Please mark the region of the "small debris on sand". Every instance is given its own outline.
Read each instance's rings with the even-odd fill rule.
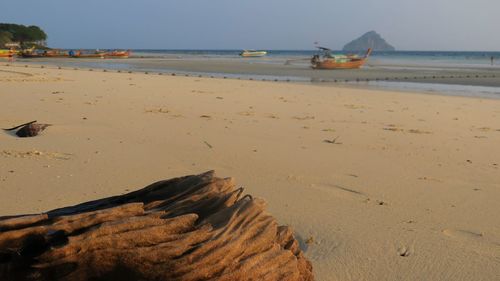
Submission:
[[[331,140],[326,139],[326,140],[323,141],[326,143],[333,144],[337,144],[339,145],[343,143],[337,142],[337,140],[339,137],[339,136],[335,138]]]
[[[211,149],[214,147],[206,141],[203,142]]]
[[[36,120],[23,124],[19,125],[15,127],[8,129],[3,129],[6,131],[13,131],[17,130],[15,134],[19,137],[23,138],[26,137],[32,137],[36,136],[41,132],[47,128],[49,126],[51,126],[51,124],[46,124],[36,123],[37,121]]]

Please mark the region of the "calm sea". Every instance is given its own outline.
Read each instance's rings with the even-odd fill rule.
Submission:
[[[473,52],[451,51],[396,51],[392,52],[373,52],[370,61],[372,64],[405,65],[444,67],[490,67],[492,56],[494,59],[494,66],[500,67],[500,52]],[[209,59],[240,59],[239,54],[242,50],[148,50],[138,49],[133,51],[134,56],[169,58],[198,59],[202,58]],[[285,60],[289,60],[309,58],[318,52],[314,50],[270,50],[265,58],[259,58],[259,62],[268,63],[281,63]],[[346,53],[341,51],[334,51],[334,53]]]
[[[151,50],[137,49],[132,51],[131,59],[126,60],[120,59],[91,60],[81,59],[18,59],[22,62],[32,62],[62,66],[89,68],[98,68],[119,70],[183,74],[188,75],[209,75],[217,77],[222,77],[264,80],[294,80],[300,82],[333,81],[361,81],[371,79],[364,86],[444,94],[483,97],[500,98],[500,71],[500,52],[419,51],[374,52],[368,61],[365,68],[360,71],[345,71],[335,72],[313,71],[310,67],[310,58],[318,51],[310,50],[269,50],[267,56],[259,58],[243,58],[239,56],[241,50]],[[407,81],[403,82],[409,75],[433,77],[454,76],[454,81],[439,79],[428,81]],[[379,77],[400,76],[399,81],[372,81]],[[470,79],[464,82],[455,78],[462,75],[468,77],[479,77],[479,79]],[[344,53],[339,50],[333,53]],[[388,80],[380,77],[378,80]],[[355,85],[364,84],[355,82]]]

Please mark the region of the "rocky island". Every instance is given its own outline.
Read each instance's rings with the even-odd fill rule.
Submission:
[[[354,40],[344,46],[343,51],[363,51],[371,47],[374,51],[395,51],[394,47],[386,42],[376,31],[371,31],[366,33],[357,39]]]

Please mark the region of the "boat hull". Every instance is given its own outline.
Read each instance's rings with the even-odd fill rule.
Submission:
[[[105,54],[81,54],[79,55],[75,55],[69,57],[73,58],[104,58]]]
[[[69,54],[67,52],[59,51],[48,51],[48,52],[43,53],[44,57],[55,58],[65,58],[69,57]]]
[[[44,57],[55,58],[67,58],[70,56],[68,55],[61,54],[59,55],[44,55]]]
[[[268,52],[262,51],[257,51],[255,52],[243,52],[239,55],[242,57],[262,57],[268,54],[266,53]]]
[[[114,52],[106,53],[105,57],[110,58],[129,58],[130,54],[130,51],[116,51]]]
[[[20,57],[21,56],[23,58],[40,58],[45,56],[41,54],[35,54],[25,53],[21,53]]]
[[[358,69],[362,67],[365,63],[372,52],[372,48],[369,48],[364,56],[365,57],[360,57],[353,55],[347,55],[340,58],[332,58],[328,57],[321,59],[319,55],[314,55],[311,61],[311,65],[313,69],[323,69],[327,70],[340,69]]]
[[[313,69],[358,69],[362,67],[365,63],[366,61],[365,59],[353,60],[346,62],[338,62],[334,60],[332,60],[326,59],[326,60],[314,63],[312,66]]]
[[[13,51],[9,50],[0,50],[0,57],[4,57],[6,58],[13,57],[14,53]]]

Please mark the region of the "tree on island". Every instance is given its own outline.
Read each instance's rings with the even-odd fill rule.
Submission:
[[[13,42],[19,42],[22,48],[26,48],[34,46],[39,47],[45,48],[47,37],[46,33],[39,27],[34,25],[28,26],[16,24],[0,23],[0,47],[5,47],[5,44]]]

